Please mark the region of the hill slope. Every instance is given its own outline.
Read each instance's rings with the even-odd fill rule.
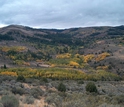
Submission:
[[[75,28],[59,30],[55,29],[36,29],[28,27],[17,25],[12,25],[2,28],[0,28],[0,66],[3,66],[4,64],[8,67],[19,67],[17,66],[26,67],[51,67],[70,68],[79,69],[86,72],[87,73],[92,73],[89,71],[98,70],[104,70],[108,72],[112,72],[122,76],[124,75],[124,42],[124,26],[110,27],[97,27],[79,28]]]

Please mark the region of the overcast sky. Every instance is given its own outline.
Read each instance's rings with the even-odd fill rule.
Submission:
[[[0,26],[15,24],[33,27],[46,28],[65,28],[78,27],[97,26],[109,26],[124,25],[124,0],[0,0]]]

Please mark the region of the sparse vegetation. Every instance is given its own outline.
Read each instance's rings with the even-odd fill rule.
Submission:
[[[97,89],[99,93],[99,94],[90,94],[85,91],[85,88],[89,82],[81,80],[66,80],[60,81],[62,80],[57,80],[47,79],[49,80],[48,84],[47,82],[45,82],[42,84],[40,84],[41,80],[42,79],[26,78],[26,82],[18,82],[17,83],[16,78],[12,77],[11,78],[9,77],[3,81],[4,79],[2,75],[2,81],[0,84],[0,95],[2,96],[7,95],[7,96],[11,94],[12,93],[15,95],[21,104],[23,103],[23,105],[27,104],[28,105],[35,105],[36,103],[36,101],[38,101],[37,104],[39,104],[40,100],[44,99],[47,102],[43,102],[45,103],[52,106],[58,106],[56,107],[65,106],[71,106],[73,105],[78,106],[83,104],[88,106],[90,107],[91,104],[95,107],[99,105],[101,105],[105,103],[109,106],[110,105],[123,105],[123,82],[119,81],[118,82],[114,81],[99,81],[95,82],[95,86],[98,86]],[[90,88],[94,93],[94,90],[92,86],[90,86]],[[58,92],[58,86],[60,86],[60,90]],[[63,84],[65,88],[63,88]],[[119,91],[120,89],[121,91],[121,92]],[[77,83],[80,82],[82,83]],[[85,103],[88,102],[90,103]],[[29,81],[30,79],[30,83]],[[65,90],[66,88],[66,92]]]

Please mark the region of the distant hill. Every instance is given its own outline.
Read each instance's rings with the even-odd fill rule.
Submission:
[[[0,57],[1,63],[0,61],[0,66],[2,66],[6,63],[7,67],[28,66],[35,67],[39,67],[50,65],[50,66],[53,64],[60,67],[65,67],[66,64],[68,65],[66,67],[69,67],[69,62],[67,61],[75,61],[77,62],[79,66],[75,68],[86,70],[87,72],[87,67],[95,69],[104,69],[104,67],[107,67],[107,71],[113,72],[119,75],[124,75],[124,26],[119,26],[113,27],[107,26],[103,27],[99,27],[73,28],[60,30],[56,29],[37,29],[25,26],[15,25],[11,25],[6,27],[0,28]],[[66,61],[64,63],[61,58],[61,61],[58,61],[57,56],[58,55],[63,55],[68,53],[72,55],[71,56],[70,59],[66,58],[62,58]],[[94,55],[94,58],[92,58],[86,62],[85,61],[84,56],[88,55],[92,55],[90,54]],[[81,60],[81,55],[83,55],[82,62],[77,60],[74,60],[74,55],[79,54],[78,58],[80,58]],[[102,53],[107,53],[110,55],[105,57],[104,56],[106,56]],[[100,59],[101,57],[101,60],[97,60],[98,58]],[[40,63],[37,61],[41,61]],[[57,65],[56,63],[55,61],[57,61]]]

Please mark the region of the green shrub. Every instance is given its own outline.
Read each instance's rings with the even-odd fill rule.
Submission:
[[[19,101],[16,97],[15,99],[15,96],[10,95],[6,95],[1,98],[1,103],[2,103],[4,107],[19,107]]]
[[[21,75],[17,77],[17,81],[24,82],[25,82],[25,77]]]
[[[42,81],[46,83],[48,83],[48,82],[47,78],[43,78]]]
[[[97,89],[96,85],[92,82],[90,82],[86,85],[85,89],[86,87],[86,91],[90,92],[94,92],[97,93]]]
[[[0,82],[5,81],[9,81],[17,79],[16,78],[12,76],[4,75],[1,76],[0,74]]]
[[[31,96],[33,96],[35,98],[39,99],[39,97],[43,95],[44,91],[42,90],[40,89],[42,88],[32,88],[30,91]]]
[[[84,82],[85,81],[82,80],[78,81],[78,84],[84,84]]]
[[[65,92],[66,90],[66,86],[62,83],[61,82],[58,86],[58,91]]]
[[[40,81],[40,83],[45,82],[43,83],[48,83],[48,79],[46,78],[41,78]]]
[[[15,88],[11,88],[13,89],[11,90],[13,94],[17,94],[21,95],[25,94],[25,90],[23,88],[19,87],[13,87]]]

